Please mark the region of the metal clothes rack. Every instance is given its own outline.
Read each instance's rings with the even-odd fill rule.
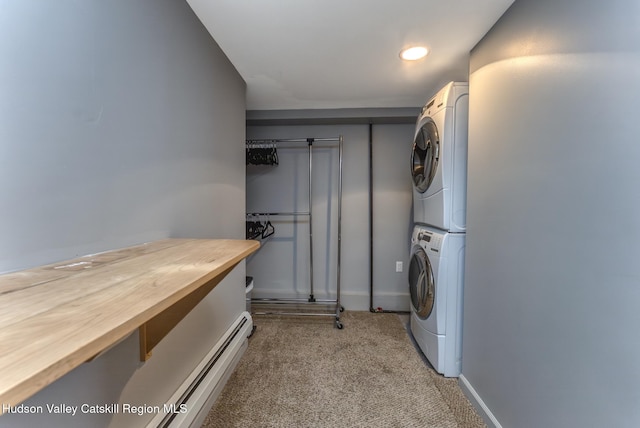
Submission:
[[[339,330],[344,327],[340,319],[340,313],[345,311],[340,302],[341,238],[342,183],[343,159],[343,135],[331,138],[283,139],[254,140],[246,140],[247,145],[252,144],[272,144],[285,143],[290,144],[306,143],[308,148],[308,162],[309,166],[308,175],[308,211],[280,212],[263,212],[247,213],[247,215],[270,216],[308,216],[309,220],[310,292],[308,299],[300,298],[283,299],[279,298],[252,298],[251,303],[277,305],[284,309],[276,311],[262,310],[255,310],[254,314],[267,315],[313,316],[329,316],[335,318],[335,325]],[[338,142],[339,156],[338,197],[338,217],[337,238],[338,242],[337,257],[336,299],[316,299],[314,295],[313,270],[313,243],[312,180],[313,146],[317,142]],[[329,307],[335,305],[335,312],[303,312],[287,311],[286,308],[296,305],[311,305]]]

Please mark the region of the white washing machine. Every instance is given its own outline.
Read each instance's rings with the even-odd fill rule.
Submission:
[[[411,245],[411,256],[409,268],[409,282],[411,301],[411,311],[410,326],[413,337],[435,370],[447,377],[457,377],[461,374],[462,342],[462,314],[465,234],[448,233],[431,227],[416,225],[413,230]]]
[[[466,195],[468,120],[468,83],[450,82],[433,97],[423,108],[417,122],[411,156],[411,170],[413,185],[414,223],[430,225],[440,229],[463,234],[466,229]]]

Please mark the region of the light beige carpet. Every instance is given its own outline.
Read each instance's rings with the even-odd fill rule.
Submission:
[[[486,427],[457,386],[457,380],[444,378],[427,367],[413,345],[399,317],[394,314],[375,314],[367,312],[346,312],[341,316],[345,329],[337,330],[330,318],[263,316],[253,317],[258,329],[250,339],[248,349],[204,422],[203,427],[399,427],[477,428]]]

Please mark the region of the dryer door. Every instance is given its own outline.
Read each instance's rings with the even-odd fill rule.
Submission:
[[[422,319],[428,318],[433,309],[435,298],[435,284],[431,264],[423,248],[419,246],[413,248],[409,269],[409,281],[410,293],[412,305],[418,317]]]
[[[413,183],[415,188],[418,192],[423,193],[427,190],[434,178],[437,169],[439,157],[440,145],[439,137],[437,128],[433,120],[429,119],[426,123],[422,125],[415,138],[413,145],[411,157],[411,168]]]

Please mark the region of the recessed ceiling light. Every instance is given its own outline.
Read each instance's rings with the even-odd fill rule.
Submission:
[[[413,61],[421,59],[425,57],[428,53],[428,48],[420,46],[415,46],[417,47],[412,47],[404,49],[400,52],[400,58],[409,61]]]

